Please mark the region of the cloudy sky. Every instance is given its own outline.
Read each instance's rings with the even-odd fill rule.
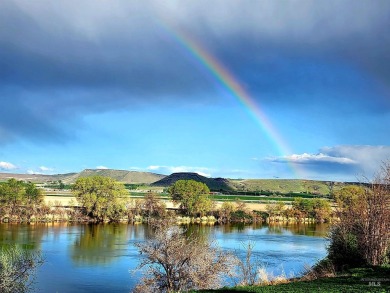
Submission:
[[[336,180],[355,180],[361,176],[372,176],[382,161],[390,159],[390,33],[390,1],[362,1],[229,1],[152,1],[38,0],[34,1],[2,0],[0,7],[0,171],[19,173],[31,172],[48,174],[80,171],[86,168],[106,168],[148,171],[165,174],[183,171],[191,171],[214,177],[247,178],[298,178]]]

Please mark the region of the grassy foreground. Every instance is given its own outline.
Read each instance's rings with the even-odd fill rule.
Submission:
[[[327,278],[322,278],[310,281],[295,281],[285,284],[257,286],[247,286],[228,288],[223,288],[216,290],[202,290],[197,292],[280,292],[355,292],[390,292],[390,268],[376,267],[378,268],[366,268],[352,269],[345,274],[340,276]]]

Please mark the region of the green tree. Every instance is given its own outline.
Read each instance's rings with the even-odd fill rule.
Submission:
[[[180,208],[184,210],[186,214],[190,215],[194,215],[198,213],[203,214],[207,212],[211,209],[212,205],[211,198],[210,200],[209,195],[210,191],[206,184],[192,180],[179,180],[169,187],[168,191],[171,196],[173,201],[180,204]]]
[[[59,180],[58,183],[59,190],[60,188],[61,190],[65,188],[65,184],[61,181],[63,180]]]
[[[26,183],[13,179],[9,179],[8,181],[0,184],[0,215],[8,215],[12,217],[16,217],[20,219],[22,217],[30,221],[31,216],[37,212],[37,207],[42,203],[43,197],[41,189],[38,189],[32,182]]]
[[[350,207],[356,204],[357,203],[359,198],[363,197],[366,191],[363,187],[355,185],[350,185],[345,187],[344,187],[334,193],[334,198],[339,208],[343,208],[342,209]]]
[[[329,201],[324,199],[320,199],[316,198],[318,199],[312,199],[313,203],[313,208],[311,212],[311,217],[315,218],[318,222],[329,220],[330,217],[332,212],[331,207],[331,205]]]
[[[292,214],[299,218],[305,218],[307,217],[316,219],[319,222],[321,222],[329,219],[331,214],[331,207],[330,202],[324,199],[305,199],[299,197],[294,199],[292,203]],[[290,212],[287,213],[290,214]]]
[[[11,215],[15,214],[17,207],[22,204],[24,198],[25,192],[24,183],[13,178],[9,180],[5,183],[3,183],[0,187],[0,194],[1,200],[8,208],[9,206],[9,211]]]
[[[294,200],[292,203],[292,209],[295,210],[297,215],[304,218],[308,217],[313,208],[313,203],[312,201],[308,199],[304,199],[300,197],[296,198],[294,198]]]
[[[224,222],[229,222],[231,218],[231,214],[236,210],[235,206],[233,203],[229,202],[225,201],[227,202],[223,202],[219,210],[219,215],[220,219]]]
[[[4,247],[0,249],[0,292],[7,293],[12,293],[17,292],[22,293],[31,291],[34,281],[33,276],[37,267],[44,262],[40,253],[35,251],[25,250],[17,246],[11,246],[9,247]]]
[[[79,178],[73,186],[72,191],[80,205],[85,209],[88,216],[98,221],[117,221],[124,216],[126,210],[124,198],[129,195],[124,185],[109,177],[95,176],[90,177],[85,177]]]
[[[41,204],[43,200],[43,195],[42,190],[36,187],[36,185],[30,182],[25,185],[25,195],[24,202],[29,206],[35,204]]]

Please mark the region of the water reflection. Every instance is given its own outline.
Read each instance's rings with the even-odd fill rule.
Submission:
[[[328,233],[329,229],[329,224],[324,223],[320,224],[286,223],[280,223],[264,224],[260,223],[252,224],[237,223],[233,224],[230,224],[210,226],[198,225],[190,225],[186,226],[189,230],[191,232],[205,233],[205,231],[210,231],[219,230],[224,234],[228,234],[245,233],[245,231],[249,230],[253,231],[258,230],[263,230],[267,234],[274,234],[281,235],[287,233],[294,235],[300,235],[322,237],[326,237]]]
[[[153,237],[153,232],[148,225],[106,224],[94,224],[49,223],[51,224],[0,224],[0,246],[13,243],[29,245],[35,249],[41,250],[45,258],[45,264],[38,270],[37,281],[40,292],[129,292],[138,281],[139,275],[130,275],[129,270],[135,269],[141,258],[133,243]],[[324,237],[328,230],[328,226],[324,224],[319,225],[295,224],[250,225],[238,224],[209,226],[200,224],[186,226],[188,235],[192,234],[206,240],[215,240],[223,250],[232,251],[239,256],[246,256],[241,244],[250,240],[255,242],[254,256],[266,264],[268,270],[276,275],[283,269],[288,276],[292,272],[299,275],[305,264],[313,264],[326,254]]]
[[[4,224],[0,224],[0,246],[10,245],[11,244],[17,244],[34,249],[40,249],[41,245],[41,241],[43,236],[46,232],[46,224],[22,224],[6,223]]]
[[[318,237],[326,237],[328,233],[329,229],[329,224],[324,223],[318,224],[305,224],[301,223],[283,224],[279,224],[275,223],[273,224],[269,224],[268,226],[270,231],[274,232],[272,233],[282,234],[287,231],[291,232],[294,235],[317,236]]]
[[[136,226],[121,224],[84,224],[86,225],[81,225],[78,237],[75,239],[74,244],[70,247],[72,260],[75,264],[84,265],[95,265],[112,263],[117,258],[118,254],[127,244],[128,239],[144,239],[145,229],[140,229]]]

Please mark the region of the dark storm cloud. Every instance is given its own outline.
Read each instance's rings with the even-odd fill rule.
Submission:
[[[165,3],[158,1],[113,1],[107,2],[85,1],[15,1],[0,2],[0,143],[22,136],[57,139],[66,138],[69,134],[64,125],[74,122],[85,113],[92,113],[121,108],[130,108],[142,103],[158,103],[161,98],[186,103],[203,96],[212,97],[216,94],[213,83],[195,65],[160,24],[168,21],[172,28],[179,27],[196,37],[234,73],[255,98],[261,96],[263,103],[277,102],[299,107],[312,103],[306,96],[329,92],[329,102],[349,106],[351,97],[365,109],[381,112],[389,112],[390,58],[388,54],[390,47],[389,27],[390,3],[386,1],[282,1],[241,2],[233,1],[172,1]],[[359,82],[362,77],[356,77],[344,67],[356,68],[366,74],[366,78],[377,85],[379,93],[371,96],[368,109],[367,95],[359,95],[364,91]]]

